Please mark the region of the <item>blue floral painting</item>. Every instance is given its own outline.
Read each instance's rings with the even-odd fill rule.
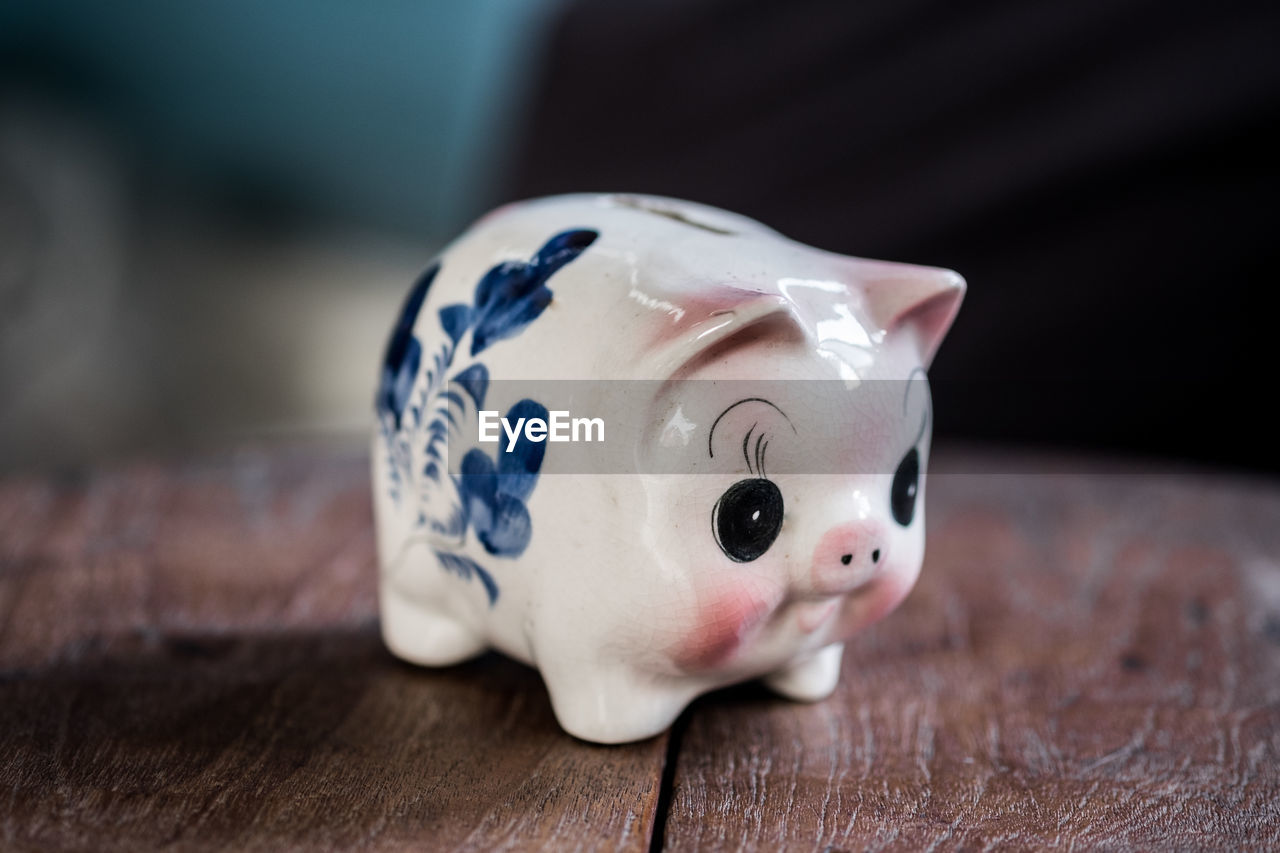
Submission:
[[[527,502],[535,488],[547,446],[519,437],[511,452],[498,452],[496,461],[476,446],[466,451],[456,476],[444,470],[442,444],[457,431],[460,418],[483,408],[490,379],[488,369],[477,357],[490,347],[518,335],[541,315],[554,298],[548,282],[552,275],[579,256],[599,235],[592,229],[572,229],[555,234],[527,261],[507,261],[490,268],[477,284],[471,304],[446,304],[437,314],[443,339],[427,361],[423,342],[414,333],[418,318],[442,265],[436,261],[415,283],[404,303],[385,350],[375,405],[389,460],[390,498],[397,503],[415,499],[425,508],[433,490],[450,487],[454,493],[447,512],[437,517],[419,509],[417,525],[436,541],[461,540],[470,531],[490,556],[517,558],[527,547],[533,532]],[[500,590],[491,572],[470,558],[438,546],[433,550],[442,569],[468,581],[474,577],[483,587],[492,606]],[[547,408],[526,398],[514,404],[505,416],[512,422],[519,418],[547,418]],[[460,348],[469,354],[466,365],[454,371]],[[422,448],[421,461],[415,466],[414,451]]]

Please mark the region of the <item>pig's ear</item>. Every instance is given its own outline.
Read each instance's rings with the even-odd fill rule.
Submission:
[[[697,317],[688,317],[672,326],[652,345],[647,359],[649,372],[656,376],[670,376],[740,335],[755,333],[765,334],[772,321],[786,322],[794,334],[803,334],[792,313],[790,304],[782,296],[753,293],[737,292],[742,298],[729,300],[728,304]]]
[[[958,312],[966,287],[963,277],[953,271],[942,269],[913,270],[911,274],[900,277],[886,277],[862,284],[867,312],[875,323],[889,335],[908,330],[914,334],[919,346],[921,363],[928,367]]]

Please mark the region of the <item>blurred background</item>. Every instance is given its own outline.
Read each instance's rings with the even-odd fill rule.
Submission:
[[[751,215],[795,238],[837,252],[954,267],[970,280],[969,299],[932,372],[940,439],[1028,445],[1280,472],[1271,402],[1276,395],[1275,308],[1280,135],[1280,4],[1260,2],[995,2],[756,0],[437,0],[359,4],[334,0],[228,0],[215,4],[0,0],[0,471],[49,469],[272,436],[361,436],[368,420],[378,355],[400,299],[436,250],[482,212],[514,197],[610,189],[685,197]]]

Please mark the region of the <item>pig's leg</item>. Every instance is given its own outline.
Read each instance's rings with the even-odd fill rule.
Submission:
[[[380,596],[381,625],[384,641],[393,653],[402,659],[425,666],[446,666],[456,664],[482,653],[488,647],[473,630],[456,617],[430,604],[414,600],[388,584],[384,584]]]
[[[561,726],[575,737],[592,742],[609,744],[629,742],[654,736],[666,730],[695,695],[688,687],[662,681],[624,666],[593,663],[587,665],[580,659],[567,659],[551,665],[540,655],[539,664],[550,694],[554,712]]]
[[[457,578],[439,570],[426,546],[415,542],[401,558],[383,571],[379,585],[381,627],[384,641],[393,653],[405,660],[425,666],[448,666],[472,658],[485,651],[488,646],[482,631],[468,617],[465,595],[475,591]]]
[[[809,656],[795,660],[784,667],[766,676],[763,680],[768,687],[783,696],[798,701],[811,702],[826,698],[834,691],[839,679],[843,648],[843,643],[836,643],[825,647]]]

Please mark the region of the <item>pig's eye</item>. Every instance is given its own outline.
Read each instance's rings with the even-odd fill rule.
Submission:
[[[904,527],[909,526],[913,520],[919,481],[919,455],[917,449],[912,448],[902,459],[895,473],[891,488],[891,509],[895,522]]]
[[[720,497],[713,510],[712,524],[717,544],[727,557],[738,562],[750,562],[765,554],[776,538],[782,525],[783,515],[783,499],[780,491],[774,483],[764,478],[752,478],[738,481]]]

